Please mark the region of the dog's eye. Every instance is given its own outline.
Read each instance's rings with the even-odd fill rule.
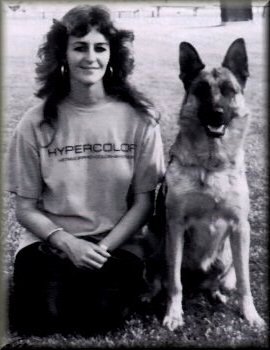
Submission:
[[[231,84],[228,82],[223,82],[220,86],[220,91],[223,96],[228,96],[235,95],[237,91],[235,89],[232,84]]]
[[[206,81],[199,81],[194,88],[194,94],[197,96],[208,96],[210,94],[211,90],[210,84]]]

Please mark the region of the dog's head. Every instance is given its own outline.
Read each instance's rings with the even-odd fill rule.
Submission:
[[[179,61],[180,67],[180,77],[183,82],[187,95],[195,98],[197,107],[197,114],[200,122],[203,126],[210,137],[222,137],[225,133],[226,129],[233,118],[240,114],[235,110],[234,106],[238,104],[239,97],[243,99],[243,92],[249,72],[248,71],[248,61],[244,39],[241,38],[234,41],[229,48],[222,63],[221,67],[212,69],[211,71],[207,71],[204,64],[196,50],[192,45],[186,42],[181,42],[180,47]]]

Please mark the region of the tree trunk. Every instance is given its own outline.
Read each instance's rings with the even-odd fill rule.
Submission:
[[[231,0],[220,0],[221,18],[222,22],[239,21],[244,21],[251,20],[253,19],[252,6],[252,1],[250,0],[235,1]]]

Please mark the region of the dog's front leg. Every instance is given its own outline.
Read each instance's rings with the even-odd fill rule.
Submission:
[[[172,331],[179,327],[183,325],[182,294],[181,271],[182,258],[183,254],[184,238],[184,231],[183,226],[179,225],[179,223],[169,220],[168,231],[166,239],[166,257],[168,272],[168,283],[167,290],[168,296],[167,305],[167,309],[165,317],[162,324]]]
[[[240,221],[231,234],[230,240],[237,282],[237,288],[239,295],[239,302],[241,310],[245,318],[249,323],[252,326],[263,328],[265,324],[264,320],[260,317],[254,305],[254,304],[251,292],[249,272],[249,257],[250,235],[250,227],[248,221]]]

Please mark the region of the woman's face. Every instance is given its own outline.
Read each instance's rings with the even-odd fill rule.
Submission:
[[[108,64],[110,56],[110,49],[108,40],[99,32],[94,27],[89,33],[82,37],[70,36],[68,40],[67,53],[67,61],[71,80],[78,82],[84,85],[92,85],[102,80]]]

